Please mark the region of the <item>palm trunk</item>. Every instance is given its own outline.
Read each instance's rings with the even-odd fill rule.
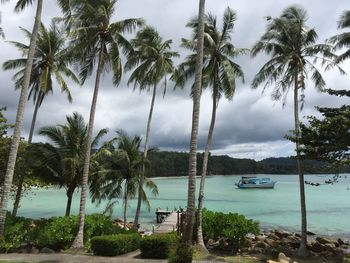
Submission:
[[[23,85],[21,91],[17,111],[16,119],[12,141],[9,156],[7,168],[2,189],[1,201],[0,206],[0,236],[4,236],[4,229],[6,214],[7,205],[12,184],[14,171],[21,134],[21,132],[23,125],[24,113],[28,92],[30,81],[32,67],[36,46],[37,37],[41,19],[43,0],[38,0],[35,19],[31,37],[27,60],[25,69]]]
[[[307,222],[306,205],[305,196],[304,173],[304,167],[302,158],[301,158],[299,149],[300,149],[299,139],[300,133],[299,115],[298,96],[298,76],[297,72],[295,77],[294,98],[294,107],[295,127],[296,145],[297,161],[299,176],[300,197],[301,207],[301,239],[300,246],[298,250],[298,255],[303,256],[307,256],[308,252],[307,247]]]
[[[94,122],[95,115],[98,95],[100,83],[100,77],[102,72],[103,60],[103,50],[104,42],[102,41],[101,43],[98,66],[96,76],[94,92],[90,111],[90,115],[88,127],[88,131],[85,148],[85,152],[84,161],[82,183],[81,192],[81,196],[79,214],[79,229],[74,241],[72,245],[72,249],[84,249],[83,235],[84,233],[85,213],[86,197],[87,193],[88,181],[90,161],[91,148]]]
[[[153,94],[152,96],[151,105],[148,118],[146,134],[146,139],[144,147],[144,152],[143,156],[144,160],[146,160],[149,146],[150,139],[151,123],[156,95],[156,84],[153,89]],[[143,187],[145,176],[145,165],[143,164],[142,170],[142,174],[140,179],[139,186],[138,199],[136,212],[134,220],[133,228],[136,229],[139,223],[139,219],[141,208],[143,191]]]
[[[205,182],[207,171],[208,160],[212,142],[213,131],[215,126],[216,117],[217,103],[216,99],[217,97],[217,90],[214,83],[213,97],[212,114],[211,122],[210,127],[208,133],[207,142],[203,159],[202,172],[200,184],[199,195],[198,200],[197,223],[197,240],[198,244],[204,252],[208,252],[205,246],[204,239],[203,241],[202,224],[202,213],[204,193]]]
[[[18,209],[19,207],[20,200],[22,196],[23,185],[25,177],[25,172],[23,171],[21,171],[18,185],[16,194],[15,201],[13,207],[12,215],[15,217],[17,214]],[[40,91],[35,105],[35,106],[32,119],[30,131],[28,139],[28,142],[29,146],[32,142],[32,139],[34,131],[37,115],[41,100],[43,95]]]
[[[66,209],[65,216],[70,216],[71,209],[71,205],[74,192],[74,189],[72,189],[68,188],[66,195],[67,195],[67,204]]]
[[[123,216],[124,214],[123,226],[125,230],[126,228],[127,220],[127,216],[128,200],[128,186],[127,179],[125,183],[124,196],[124,211]]]
[[[200,103],[202,80],[203,53],[204,39],[204,20],[205,4],[205,0],[200,0],[199,3],[199,16],[198,14],[199,22],[198,32],[196,65],[193,103],[192,126],[190,143],[189,166],[188,191],[188,195],[186,217],[186,222],[183,240],[184,243],[191,244],[192,242],[193,227],[195,212],[195,199],[197,158],[197,142],[199,122]]]

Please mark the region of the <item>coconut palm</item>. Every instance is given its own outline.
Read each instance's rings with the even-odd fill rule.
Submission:
[[[206,15],[205,20],[204,45],[203,78],[203,87],[211,86],[212,90],[212,113],[203,160],[202,170],[198,201],[197,224],[197,232],[198,244],[204,249],[206,249],[203,239],[202,228],[202,212],[204,192],[205,180],[207,172],[207,165],[212,142],[212,138],[215,125],[217,107],[219,101],[222,96],[229,100],[233,98],[236,86],[236,79],[239,78],[244,82],[244,76],[240,66],[232,60],[247,50],[235,48],[231,41],[231,36],[236,18],[236,13],[229,7],[224,11],[222,28],[218,28],[217,18],[210,14]],[[192,78],[194,72],[196,60],[196,55],[195,53],[188,56],[185,62],[181,64],[179,72],[182,82]],[[182,46],[195,52],[196,33],[198,28],[198,19],[196,18],[189,22],[187,26],[193,28],[195,35],[193,40],[182,39]]]
[[[12,140],[5,177],[3,185],[0,206],[0,236],[4,236],[4,230],[6,215],[6,210],[10,192],[12,184],[15,165],[16,164],[17,154],[21,136],[21,132],[23,124],[25,106],[28,93],[28,89],[30,84],[30,80],[33,61],[36,48],[37,37],[39,29],[41,19],[43,0],[38,0],[37,5],[35,19],[32,32],[25,68],[23,83],[20,94],[16,116],[16,119],[13,133]],[[21,11],[28,5],[33,3],[33,0],[18,0],[15,9],[17,11]],[[3,2],[7,0],[2,0]]]
[[[95,181],[92,182],[90,186],[90,191],[94,202],[97,200],[100,202],[107,199],[109,208],[116,202],[116,198],[122,198],[124,207],[123,212],[123,222],[124,228],[126,228],[127,222],[127,218],[128,202],[130,198],[134,198],[137,194],[139,187],[140,178],[144,177],[144,186],[150,189],[153,195],[158,195],[158,189],[154,182],[151,180],[143,176],[143,170],[145,167],[145,160],[140,151],[141,139],[139,136],[129,137],[124,131],[117,131],[118,136],[112,140],[112,147],[110,147],[110,153],[105,162],[106,167],[105,172],[95,177]],[[149,208],[150,205],[148,199],[143,187],[141,188],[141,200],[145,202]]]
[[[2,27],[0,26],[0,37],[5,38],[5,35]],[[0,14],[0,23],[1,25],[1,12]]]
[[[303,92],[306,86],[306,80],[310,78],[316,88],[320,90],[325,86],[325,82],[320,72],[315,66],[315,61],[319,60],[323,63],[328,63],[335,57],[332,51],[332,47],[327,44],[315,44],[317,37],[316,31],[306,25],[307,17],[306,11],[302,8],[297,6],[292,6],[284,9],[280,17],[275,18],[267,17],[267,29],[258,42],[254,46],[251,51],[252,56],[256,56],[259,52],[264,52],[272,57],[266,64],[264,64],[252,81],[252,87],[257,88],[260,84],[265,83],[265,87],[274,85],[272,96],[273,100],[285,99],[290,89],[294,89],[294,107],[295,137],[299,138],[300,123],[299,122],[299,100],[304,98]],[[305,199],[304,178],[304,172],[303,161],[300,156],[299,149],[299,143],[297,138],[296,143],[296,150],[299,176],[301,207],[301,230],[302,236],[298,253],[302,256],[307,255],[307,223]]]
[[[73,194],[76,188],[80,186],[83,170],[84,156],[84,152],[87,139],[87,127],[82,116],[76,112],[72,116],[66,116],[67,123],[62,125],[44,127],[39,130],[39,134],[47,138],[50,143],[43,143],[33,144],[30,151],[33,165],[32,166],[33,172],[43,181],[49,184],[58,186],[60,188],[65,188],[67,197],[66,216],[70,216],[71,205]],[[98,157],[104,150],[98,148],[98,144],[101,139],[108,131],[108,129],[101,129],[94,138],[91,146],[94,150],[94,156]],[[93,162],[91,165],[95,168],[99,167],[98,163]]]
[[[202,78],[203,56],[204,31],[205,9],[205,0],[199,0],[198,30],[197,47],[196,46],[197,56],[195,70],[195,81],[193,91],[193,104],[192,123],[190,144],[189,165],[188,193],[185,231],[184,233],[183,242],[189,245],[192,243],[193,225],[194,218],[195,214],[195,193],[196,183],[195,179],[197,170],[197,148],[198,128],[199,124],[200,102],[201,94]]]
[[[350,57],[350,32],[344,32],[340,34],[330,38],[330,42],[335,44],[335,49],[340,50],[338,49],[347,48],[347,50],[336,58],[336,63],[342,62]],[[349,28],[350,26],[350,10],[345,10],[347,11],[344,11],[340,18],[338,22],[338,28],[341,29]]]
[[[55,23],[52,23],[49,30],[42,24],[39,31],[36,51],[34,57],[33,65],[30,83],[28,99],[33,99],[35,105],[28,139],[28,143],[31,144],[35,126],[38,110],[46,96],[53,92],[53,83],[52,79],[55,78],[62,92],[66,93],[69,102],[72,101],[71,93],[65,80],[64,76],[79,84],[79,81],[73,72],[69,69],[68,64],[70,60],[69,52],[65,43],[66,38],[62,29],[58,27]],[[16,81],[16,88],[20,88],[23,82],[26,59],[23,58],[6,61],[3,65],[4,70],[20,69],[14,76],[14,80]],[[21,174],[13,209],[13,215],[16,216],[22,191],[22,187],[24,180],[24,173],[22,176]],[[11,43],[21,51],[24,57],[27,55],[29,47],[25,44],[17,42],[11,41]],[[22,30],[29,39],[32,33],[22,28]]]
[[[172,40],[163,41],[158,32],[153,27],[148,26],[138,32],[135,39],[131,41],[135,51],[131,53],[125,66],[125,70],[128,71],[136,67],[129,78],[128,84],[134,83],[134,88],[135,90],[138,86],[141,91],[146,89],[150,90],[153,89],[150,109],[148,119],[146,133],[146,138],[144,146],[143,158],[146,159],[149,147],[152,115],[156,96],[157,88],[164,79],[164,95],[166,90],[167,76],[174,73],[175,69],[173,58],[179,56],[177,52],[171,51],[171,46]],[[138,225],[141,208],[143,187],[145,172],[145,168],[143,168],[142,176],[140,177],[138,199],[137,207],[134,222],[134,229]]]
[[[111,22],[111,18],[115,10],[116,0],[88,0],[86,1],[78,0],[76,1],[71,1],[70,12],[70,16],[73,22],[72,23],[71,33],[73,38],[72,43],[76,51],[76,60],[80,67],[80,77],[83,82],[91,75],[97,63],[95,84],[90,113],[86,148],[84,162],[84,171],[82,181],[82,186],[79,217],[79,230],[71,248],[78,249],[83,249],[83,233],[85,217],[85,208],[90,158],[93,128],[101,75],[106,70],[112,69],[114,85],[118,85],[120,81],[122,73],[122,67],[120,54],[121,50],[126,54],[132,50],[132,46],[122,34],[131,32],[138,26],[143,24],[143,19],[127,19],[116,22]]]

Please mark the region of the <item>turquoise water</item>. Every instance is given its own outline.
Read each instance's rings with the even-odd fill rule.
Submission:
[[[226,212],[237,212],[255,220],[260,221],[262,226],[266,227],[281,228],[289,230],[298,230],[300,226],[299,192],[298,179],[297,175],[269,175],[269,177],[277,182],[275,189],[249,189],[243,190],[235,188],[234,182],[239,180],[239,176],[212,176],[207,178],[204,206],[211,210]],[[342,179],[335,185],[322,185],[318,187],[306,185],[306,192],[309,230],[321,234],[350,236],[350,190],[346,190],[350,185],[350,175],[342,175]],[[64,189],[37,189],[23,199],[18,215],[36,218],[65,215],[66,198]],[[180,206],[185,208],[187,199],[187,178],[156,178],[155,180],[159,188],[160,193],[158,197],[149,197],[152,207],[150,211],[143,209],[142,214],[142,224],[149,225],[155,223],[155,211],[157,207],[173,209]],[[98,208],[88,200],[87,207],[87,213],[102,212],[106,206],[104,202]],[[323,182],[333,176],[306,175],[305,180],[316,182]],[[76,191],[72,205],[72,214],[78,213],[80,195]],[[122,217],[122,200],[114,209],[113,217]],[[130,221],[134,213],[137,200],[132,200],[129,209]],[[198,178],[196,186],[200,184]]]

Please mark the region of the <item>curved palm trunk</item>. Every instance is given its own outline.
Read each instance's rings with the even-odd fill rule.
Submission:
[[[202,227],[202,212],[203,204],[204,192],[205,182],[207,171],[208,160],[212,142],[213,131],[215,126],[216,117],[217,103],[216,99],[217,95],[217,90],[218,89],[214,88],[213,96],[212,115],[210,127],[208,133],[207,142],[203,159],[202,172],[200,184],[199,195],[198,200],[197,223],[197,240],[198,244],[201,248],[203,251],[208,252],[205,246],[203,238]]]
[[[94,121],[97,103],[98,94],[99,90],[100,82],[100,77],[102,72],[103,58],[103,48],[104,44],[103,41],[101,43],[98,66],[96,76],[94,92],[90,111],[90,115],[88,127],[88,131],[85,151],[82,181],[81,194],[79,214],[79,229],[71,248],[74,249],[84,249],[83,237],[85,220],[85,210],[88,181],[89,169],[90,163],[91,149]]]
[[[23,85],[21,91],[17,111],[16,119],[12,141],[9,156],[7,168],[3,185],[1,198],[0,209],[0,236],[4,236],[4,226],[6,217],[6,213],[7,205],[11,188],[16,161],[19,144],[20,142],[21,132],[23,125],[24,112],[27,98],[30,81],[32,67],[36,46],[37,37],[41,19],[43,0],[38,0],[35,19],[31,37],[27,60],[25,69]]]
[[[123,217],[124,215],[123,221],[123,225],[124,229],[126,229],[127,221],[127,217],[128,201],[128,184],[127,179],[125,183],[124,196],[124,208]]]
[[[20,200],[22,196],[23,186],[24,181],[25,177],[25,174],[22,170],[21,172],[17,189],[15,200],[13,207],[12,215],[16,217],[19,206]],[[42,99],[42,93],[40,92],[36,101],[32,119],[29,135],[28,140],[28,142],[29,146],[32,142],[37,115],[39,107],[40,107],[40,103]]]
[[[296,142],[297,161],[299,176],[300,197],[301,207],[301,239],[300,246],[298,250],[298,255],[303,256],[307,256],[308,252],[307,247],[307,222],[306,205],[305,196],[304,173],[304,166],[303,161],[301,158],[299,150],[300,146],[299,142],[300,130],[299,116],[298,95],[298,73],[295,77],[294,98],[294,106],[295,128],[295,134],[297,139]]]
[[[196,180],[197,152],[197,142],[199,122],[200,104],[202,77],[203,56],[204,36],[204,20],[205,4],[205,0],[199,0],[199,14],[198,16],[199,20],[196,64],[194,89],[193,104],[192,125],[190,145],[189,164],[188,192],[187,208],[186,215],[186,222],[183,240],[183,243],[192,244],[193,224],[195,213],[195,198]]]
[[[149,147],[150,137],[151,123],[156,95],[156,84],[153,89],[153,93],[151,103],[151,105],[148,118],[146,134],[146,139],[144,149],[144,155],[143,153],[144,160],[146,160]],[[139,223],[139,219],[141,208],[143,191],[143,187],[145,176],[145,166],[143,163],[142,172],[142,173],[139,184],[138,199],[136,212],[133,225],[133,228],[136,229]]]

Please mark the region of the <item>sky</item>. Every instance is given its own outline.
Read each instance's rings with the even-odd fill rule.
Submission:
[[[250,85],[253,78],[263,64],[267,61],[268,57],[262,54],[252,59],[248,54],[237,58],[236,62],[240,64],[245,74],[245,83],[237,82],[236,92],[232,101],[220,100],[213,140],[212,154],[224,154],[238,158],[250,158],[258,160],[270,157],[290,156],[294,154],[294,145],[283,138],[294,126],[292,93],[288,94],[286,105],[272,100],[270,95],[273,87],[269,87],[263,93],[262,87],[253,90]],[[233,44],[239,48],[251,48],[264,32],[266,27],[265,16],[278,17],[284,8],[294,4],[302,6],[307,10],[309,19],[307,25],[316,29],[319,43],[323,43],[327,38],[341,32],[337,27],[337,22],[342,12],[350,7],[348,0],[337,0],[333,1],[323,0],[263,0],[206,0],[206,11],[217,16],[220,22],[225,9],[229,6],[238,13],[232,38]],[[152,95],[145,91],[141,93],[126,85],[129,74],[124,74],[121,84],[117,87],[113,86],[110,74],[106,73],[102,79],[96,114],[94,131],[107,127],[110,131],[105,140],[115,137],[115,130],[123,129],[131,135],[145,136],[146,124]],[[133,17],[141,17],[158,30],[163,39],[173,39],[172,48],[182,56],[175,63],[183,61],[188,52],[180,47],[181,38],[190,38],[191,30],[185,26],[189,19],[198,14],[198,0],[119,0],[112,20],[116,21]],[[181,90],[173,90],[173,85],[169,83],[165,98],[160,91],[156,99],[151,132],[151,145],[163,150],[188,151],[191,131],[192,101],[189,95],[190,83]],[[73,103],[69,104],[65,96],[56,85],[53,94],[47,97],[39,110],[36,127],[63,124],[67,115],[78,112],[88,119],[93,90],[94,78],[90,77],[82,87],[70,82],[70,88],[73,98]],[[21,13],[13,13],[14,0],[0,6],[2,25],[6,36],[5,40],[0,40],[0,64],[9,59],[19,58],[21,54],[7,41],[27,41],[19,27],[31,29],[34,15],[34,7],[30,7]],[[0,107],[7,106],[6,116],[10,123],[14,122],[19,94],[14,88],[12,78],[14,71],[0,71]],[[302,121],[306,121],[305,116],[318,114],[314,106],[334,106],[344,103],[342,99],[323,94],[315,90],[312,84],[307,84],[305,106],[301,113]],[[198,145],[200,152],[204,149],[211,117],[211,96],[209,90],[202,94]],[[347,89],[350,76],[341,76],[335,69],[323,73],[328,88]],[[47,26],[53,17],[60,16],[60,11],[53,0],[45,0],[43,11],[43,21]],[[32,101],[28,101],[26,107],[22,136],[27,138],[34,107]],[[46,140],[35,133],[33,142]],[[350,73],[348,61],[341,66]]]

